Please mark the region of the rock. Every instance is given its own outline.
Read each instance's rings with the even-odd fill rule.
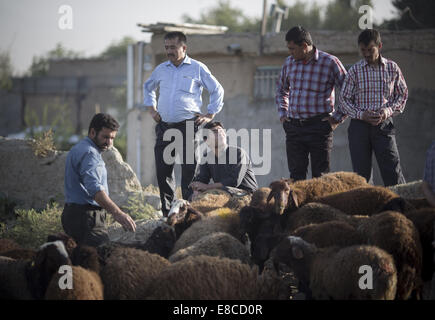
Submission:
[[[145,193],[145,191],[143,195],[144,199],[144,202],[149,204],[155,208],[157,210],[161,210],[161,202],[160,197],[161,196],[150,193]]]
[[[50,151],[47,157],[38,157],[34,155],[32,148],[30,144],[32,140],[10,139],[0,137],[0,191],[7,195],[8,198],[17,203],[18,207],[43,209],[49,201],[53,200],[63,205],[64,201],[64,177],[66,157],[68,152],[62,151]],[[127,204],[128,198],[138,193],[142,196],[143,192],[140,183],[131,167],[123,161],[121,156],[117,149],[113,147],[102,154],[108,171],[108,182],[110,197],[117,205],[122,207]],[[151,203],[155,204],[155,200]]]
[[[158,227],[169,228],[169,226],[165,223],[163,219],[148,219],[144,220],[136,220],[136,232],[125,231],[122,226],[117,223],[108,227],[108,233],[110,241],[116,242],[124,244],[134,244],[136,245],[141,244],[145,244],[148,239],[151,235],[154,230]]]

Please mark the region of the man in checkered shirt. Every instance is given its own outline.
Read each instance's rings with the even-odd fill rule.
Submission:
[[[425,197],[432,207],[435,207],[435,139],[427,152],[426,161],[424,172],[423,183],[422,187]]]
[[[277,82],[276,103],[281,122],[286,134],[286,147],[288,166],[291,178],[295,180],[302,180],[306,179],[309,157],[311,157],[311,168],[313,177],[318,177],[330,170],[330,153],[332,146],[332,133],[338,124],[342,120],[343,114],[334,110],[335,97],[334,87],[340,88],[345,77],[346,70],[338,58],[315,48],[310,33],[300,26],[289,29],[286,35],[286,40],[290,55],[286,60],[283,66]]]
[[[374,151],[382,177],[385,186],[406,183],[401,169],[399,155],[395,137],[395,130],[392,117],[403,112],[408,96],[408,89],[400,69],[396,63],[380,55],[382,44],[379,32],[373,29],[366,29],[358,36],[358,45],[363,58],[349,69],[341,89],[339,110],[352,118],[348,131],[349,145],[353,169],[357,173],[370,181],[372,173],[372,152]]]

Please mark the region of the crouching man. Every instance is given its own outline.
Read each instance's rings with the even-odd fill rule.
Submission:
[[[226,143],[226,133],[222,124],[216,121],[207,123],[203,128],[207,130],[207,134],[204,139],[212,154],[205,154],[206,161],[202,161],[198,167],[191,183],[189,186],[193,191],[192,200],[199,193],[203,192],[210,189],[226,189],[231,186],[233,192],[235,188],[251,193],[258,189],[257,182],[252,167],[251,160],[244,150],[236,146],[231,146]],[[213,183],[209,183],[212,178]]]
[[[111,115],[100,113],[92,117],[88,132],[88,136],[75,145],[70,151],[67,156],[65,170],[64,188],[65,196],[65,205],[61,219],[64,231],[73,238],[80,245],[98,246],[109,240],[105,223],[107,210],[127,231],[135,231],[136,227],[135,223],[131,217],[125,213],[110,199],[107,181],[107,171],[101,153],[105,151],[112,146],[119,127],[118,123]]]

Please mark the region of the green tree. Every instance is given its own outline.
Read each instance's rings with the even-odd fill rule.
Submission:
[[[1,51],[0,54],[0,89],[9,90],[12,88],[12,83],[13,67],[11,61],[9,52],[5,51],[5,52]]]
[[[322,7],[315,3],[310,7],[305,3],[299,0],[297,0],[295,4],[289,7],[288,19],[283,20],[281,27],[281,31],[286,31],[295,26],[300,25],[309,30],[321,29],[323,21],[320,14]],[[278,5],[283,8],[287,5],[282,1],[278,1]],[[269,20],[269,25],[271,22]]]
[[[129,36],[124,36],[121,40],[117,41],[113,41],[99,56],[99,57],[104,58],[114,58],[121,57],[126,55],[128,45],[131,44],[135,43],[136,41],[135,39]]]
[[[435,1],[419,0],[395,0],[391,3],[399,10],[397,17],[390,20],[384,22],[381,26],[386,28],[393,29],[412,29],[431,28],[435,28]]]
[[[46,75],[49,69],[49,65],[51,60],[69,59],[75,59],[83,57],[82,53],[65,48],[61,43],[57,43],[55,48],[49,51],[45,54],[40,56],[34,56],[32,59],[32,63],[28,71],[31,76],[41,76]]]
[[[252,19],[244,15],[242,10],[238,8],[232,7],[229,0],[219,0],[218,4],[214,7],[201,14],[199,19],[196,19],[186,14],[182,16],[184,22],[188,23],[192,23],[214,25],[224,26],[228,27],[228,32],[259,32],[260,28],[260,19],[256,18]]]
[[[359,30],[359,25],[358,25],[361,15],[358,11],[360,6],[364,5],[368,5],[373,7],[371,0],[335,0],[327,3],[326,10],[325,19],[323,24],[323,28],[329,30]]]

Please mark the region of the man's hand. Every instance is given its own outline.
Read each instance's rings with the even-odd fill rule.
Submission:
[[[363,112],[362,119],[364,121],[371,124],[371,125],[375,126],[382,122],[382,117],[379,113],[367,110]]]
[[[335,130],[340,123],[340,122],[336,120],[336,119],[331,116],[330,116],[323,118],[322,121],[328,121],[330,124],[333,131]]]
[[[195,124],[199,126],[203,124],[205,124],[209,122],[213,119],[215,115],[209,113],[204,115],[199,113],[196,113],[197,119],[195,120]]]
[[[136,225],[133,219],[127,214],[121,211],[119,211],[117,212],[112,214],[112,215],[115,220],[116,221],[122,225],[125,230],[135,232],[136,230]]]
[[[156,123],[160,122],[161,121],[161,117],[160,115],[154,107],[150,107],[150,114]]]
[[[289,121],[290,120],[286,117],[288,116],[284,116],[280,117],[280,121],[282,125],[285,121]]]

